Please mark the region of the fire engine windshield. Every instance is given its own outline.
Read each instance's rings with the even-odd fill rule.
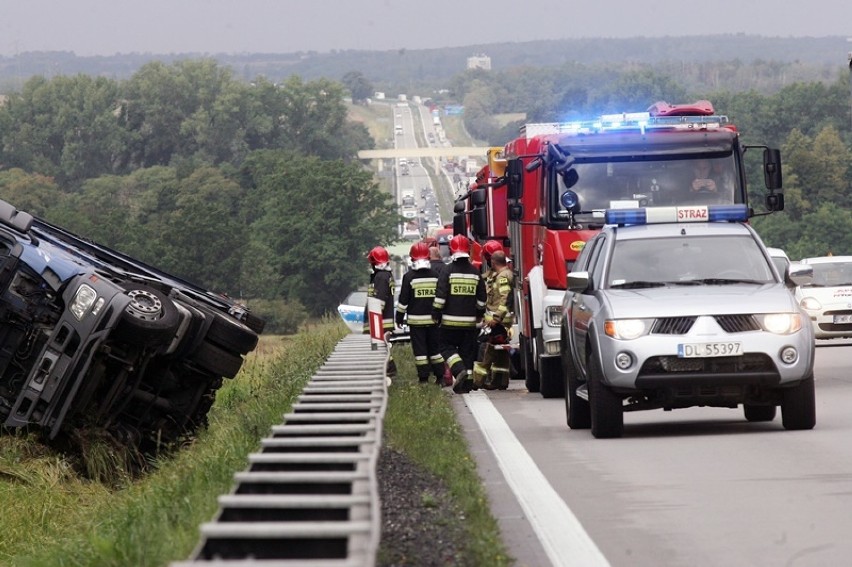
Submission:
[[[552,201],[550,210],[555,212],[552,221],[567,220],[568,213],[560,203],[560,197],[568,190],[573,191],[578,197],[580,212],[575,216],[578,220],[598,217],[603,210],[610,208],[631,208],[653,206],[729,204],[746,202],[736,161],[730,153],[722,156],[666,156],[650,160],[648,155],[640,155],[637,159],[621,158],[617,161],[592,158],[578,158],[575,165],[579,180],[572,188],[566,188],[561,178],[553,179],[558,186],[558,191],[551,192]]]

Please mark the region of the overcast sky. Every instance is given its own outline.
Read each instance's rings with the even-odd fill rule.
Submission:
[[[30,51],[72,51],[82,56],[124,53],[226,53],[318,51],[337,49],[377,50],[434,48],[503,42],[590,37],[646,37],[741,33],[778,37],[852,37],[851,0],[717,0],[690,2],[683,0],[456,0],[0,0],[0,56]]]

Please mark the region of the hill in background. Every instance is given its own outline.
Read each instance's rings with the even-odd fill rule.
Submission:
[[[847,62],[848,43],[844,37],[788,38],[733,34],[684,37],[642,38],[598,38],[473,44],[469,46],[423,50],[302,52],[292,53],[215,54],[205,53],[167,54],[139,53],[81,57],[71,52],[27,52],[11,57],[0,57],[0,92],[18,89],[29,77],[83,74],[121,79],[128,78],[146,63],[156,60],[170,62],[183,59],[212,58],[232,68],[236,76],[247,81],[261,75],[275,82],[294,74],[309,80],[324,77],[339,81],[348,71],[358,71],[379,88],[391,90],[438,84],[465,70],[468,57],[478,54],[490,56],[492,69],[498,71],[520,66],[551,67],[573,62],[582,64],[647,65],[678,62],[689,64],[716,61],[739,61],[747,64],[757,61],[770,61],[797,65],[809,70],[804,80],[833,80]]]

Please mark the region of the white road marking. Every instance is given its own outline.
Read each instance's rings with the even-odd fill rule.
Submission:
[[[554,567],[582,566],[587,567],[609,567],[608,562],[567,505],[549,483],[484,392],[479,391],[466,394],[466,402],[493,452],[507,482],[528,518]]]

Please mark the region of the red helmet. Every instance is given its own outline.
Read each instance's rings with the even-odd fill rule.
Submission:
[[[495,240],[489,240],[484,244],[482,252],[489,257],[498,251],[504,251],[503,247],[501,243]]]
[[[429,258],[429,246],[424,242],[417,242],[412,245],[410,249],[410,259],[413,261],[421,260],[425,260]]]
[[[367,258],[371,265],[375,266],[388,263],[389,261],[389,255],[386,249],[380,246],[376,246],[368,253]]]
[[[451,254],[455,255],[458,254],[469,254],[470,250],[470,242],[468,238],[463,235],[456,235],[451,239],[449,244],[450,248]]]

